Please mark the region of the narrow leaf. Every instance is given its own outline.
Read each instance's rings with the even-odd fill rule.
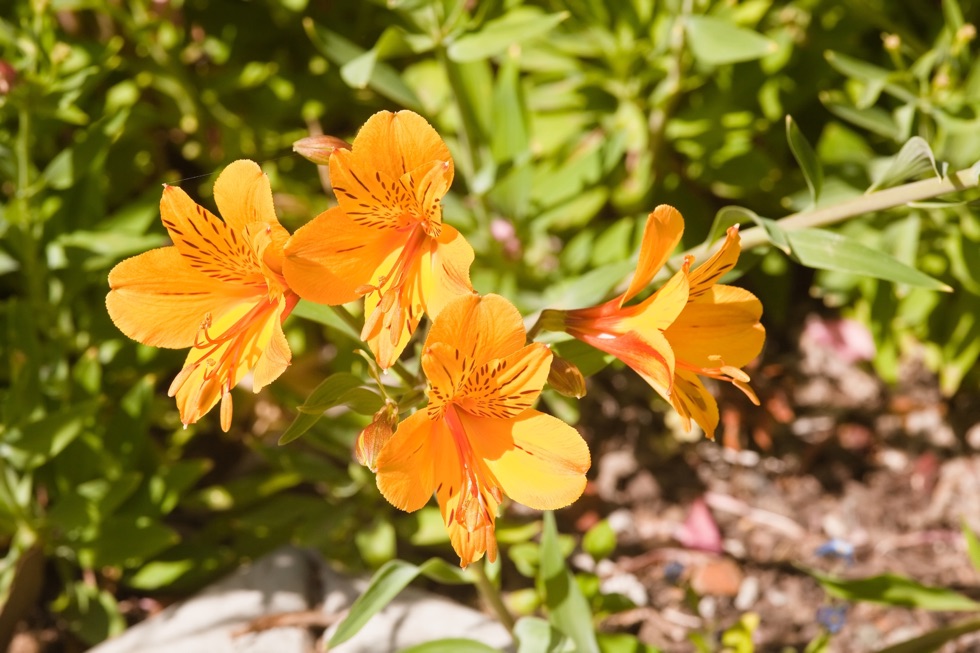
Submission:
[[[940,646],[965,634],[980,631],[980,619],[975,619],[963,623],[932,630],[924,635],[881,649],[876,653],[925,653],[937,650]]]
[[[755,31],[737,26],[720,18],[709,16],[688,16],[684,19],[684,26],[692,53],[699,62],[710,65],[728,64],[758,59],[775,52],[778,48],[776,43]]]
[[[807,572],[816,579],[831,596],[850,601],[862,601],[895,606],[899,606],[937,611],[973,611],[980,610],[980,604],[963,595],[941,587],[926,586],[908,578],[891,574],[887,574],[856,580],[845,580],[826,575],[811,570]]]
[[[568,16],[568,12],[545,14],[529,7],[514,9],[501,17],[487,22],[479,31],[467,34],[448,47],[448,57],[457,62],[465,62],[483,59],[499,54],[515,43],[523,44],[550,31]]]
[[[428,642],[407,648],[401,650],[401,653],[499,653],[497,649],[475,640],[459,638],[448,638]]]
[[[278,442],[280,446],[287,444],[297,439],[307,432],[314,425],[318,422],[323,412],[314,414],[301,412],[298,412],[294,420],[280,438]]]
[[[319,413],[342,402],[343,397],[350,389],[361,387],[364,383],[359,377],[349,372],[332,374],[319,384],[310,394],[302,405],[297,408],[303,412]]]
[[[305,300],[301,300],[294,309],[292,315],[319,323],[355,341],[360,342],[360,333],[337,315],[337,308],[315,303]]]
[[[592,620],[592,613],[574,578],[565,565],[565,560],[560,547],[553,512],[547,511],[543,515],[544,527],[540,548],[539,582],[544,589],[549,622],[575,644],[575,650],[579,653],[600,653]]]
[[[351,638],[376,614],[382,610],[411,582],[421,574],[441,582],[469,582],[462,571],[451,567],[443,559],[433,558],[418,566],[399,560],[390,561],[377,570],[365,591],[355,601],[344,620],[340,624],[327,645],[332,648]]]
[[[867,192],[869,193],[898,184],[914,177],[931,172],[936,176],[940,176],[934,155],[927,141],[920,137],[916,136],[907,141],[896,156],[892,157],[887,165],[876,177],[874,182]]]
[[[814,150],[790,115],[786,115],[787,140],[790,148],[802,171],[811,195],[811,203],[816,206],[823,184],[823,173],[821,165]]]
[[[556,630],[545,620],[534,617],[524,617],[516,622],[514,629],[514,636],[517,641],[517,653],[556,653],[563,650],[568,640],[565,636]]]
[[[928,289],[948,292],[952,290],[949,286],[899,261],[893,257],[879,250],[871,248],[837,233],[819,229],[805,229],[785,232],[792,249],[792,258],[807,267],[852,273]]]

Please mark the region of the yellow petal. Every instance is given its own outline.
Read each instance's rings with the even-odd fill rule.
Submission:
[[[428,246],[423,252],[419,267],[419,275],[417,281],[419,288],[418,294],[422,307],[430,319],[434,319],[448,302],[459,296],[473,293],[469,272],[474,256],[473,249],[461,234],[454,228],[444,224],[439,239],[429,239]]]
[[[358,225],[348,218],[340,208],[334,206],[295,232],[285,246],[284,274],[290,287],[303,298],[320,303],[335,305],[350,302],[364,295],[358,289],[368,284],[376,284],[378,280],[375,276],[385,260],[399,247],[400,240],[395,236],[380,236],[377,231]]]
[[[722,362],[726,365],[737,368],[745,365],[759,354],[765,339],[765,329],[759,322],[762,312],[761,302],[747,290],[731,286],[713,285],[688,305],[668,329],[664,332],[674,351],[676,360],[692,367],[715,368]]]
[[[586,485],[586,475],[591,463],[588,447],[577,431],[559,419],[532,409],[513,419],[496,419],[472,417],[464,413],[460,416],[468,433],[480,435],[471,439],[477,455],[483,458],[505,493],[516,501],[534,509],[545,510],[556,509],[569,505],[580,497]]]
[[[415,413],[400,423],[395,433],[382,450],[377,459],[377,485],[383,496],[395,507],[409,512],[417,510],[425,505],[436,489],[436,460],[452,460],[451,456],[443,455],[444,450],[452,447],[452,439],[443,420],[429,420],[424,410]],[[446,470],[444,462],[439,479],[443,484],[453,482],[452,469]]]
[[[690,420],[693,419],[702,429],[708,439],[714,439],[714,433],[719,421],[719,413],[717,403],[713,396],[708,392],[698,376],[686,371],[678,371],[670,398],[671,403],[682,419],[686,430],[690,430]]]
[[[181,348],[190,347],[207,314],[222,315],[233,306],[256,293],[255,289],[222,283],[190,267],[174,246],[149,251],[121,262],[111,270],[108,281],[111,289],[106,299],[107,310],[114,323],[127,336],[144,344],[158,347]]]
[[[395,180],[423,165],[438,161],[449,162],[443,174],[446,178],[446,186],[451,185],[454,172],[451,155],[446,145],[438,134],[424,118],[411,111],[404,110],[396,113],[382,111],[375,114],[362,126],[352,144],[350,165],[360,171],[377,171]],[[348,150],[337,150],[332,159]]]
[[[248,160],[237,160],[224,168],[215,182],[213,190],[214,196],[220,215],[231,229],[240,232],[250,223],[259,222],[266,223],[270,228],[270,237],[280,251],[289,235],[280,224],[276,216],[271,188],[268,177],[255,162]]]
[[[690,288],[689,299],[693,301],[704,293],[723,276],[729,271],[734,268],[738,260],[740,251],[740,239],[737,225],[728,229],[726,239],[721,248],[709,259],[694,269],[690,276]]]
[[[279,377],[291,363],[291,351],[278,318],[272,326],[271,339],[256,363],[253,373],[253,391],[257,393],[263,388]]]
[[[625,331],[636,331],[642,333],[664,330],[671,325],[684,309],[688,302],[689,288],[688,274],[689,263],[685,262],[681,270],[674,274],[669,281],[655,293],[638,304],[620,309],[619,314],[623,316],[620,328]]]
[[[667,260],[680,241],[684,228],[684,219],[674,207],[667,205],[659,205],[648,217],[643,236],[637,269],[626,292],[620,298],[621,305],[638,294],[649,285],[656,274]]]
[[[461,296],[448,303],[433,322],[426,341],[426,346],[436,342],[448,343],[470,362],[481,365],[489,360],[505,357],[523,347],[526,339],[526,333],[520,313],[510,302],[498,295],[490,294],[485,296],[469,295]]]
[[[504,358],[491,360],[476,366],[467,376],[456,398],[457,405],[470,414],[480,417],[502,418],[515,417],[531,407],[537,399],[549,375],[552,355],[548,347],[541,343],[533,343]]]
[[[254,251],[238,229],[232,228],[195,202],[179,187],[165,185],[160,206],[162,221],[178,249],[190,266],[221,282],[231,285],[265,287],[265,279]]]
[[[240,302],[225,313],[214,317],[209,326],[198,335],[197,342],[186,358],[184,368],[172,384],[169,394],[175,397],[184,425],[196,422],[216,404],[221,397],[237,385],[247,374],[258,366],[270,345],[275,331],[282,331],[279,322],[285,301],[283,297],[271,303],[264,296],[256,300]],[[263,372],[265,382],[271,381],[269,375],[274,372],[276,363],[271,363]],[[282,352],[277,349],[273,355],[281,358]],[[279,368],[276,377],[283,370],[284,366]]]

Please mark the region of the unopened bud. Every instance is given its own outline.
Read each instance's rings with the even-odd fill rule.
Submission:
[[[566,315],[564,311],[553,309],[544,309],[539,318],[538,325],[541,330],[556,332],[565,332]]]
[[[306,137],[293,143],[293,150],[308,160],[318,165],[328,165],[331,154],[338,149],[350,149],[351,145],[342,139],[336,137],[324,135]]]
[[[398,414],[397,405],[389,401],[374,416],[371,423],[360,432],[355,443],[355,457],[359,463],[369,468],[372,472],[376,471],[376,461],[383,447],[392,437],[398,422]]]
[[[901,47],[901,37],[898,35],[889,33],[882,36],[883,43],[886,50],[893,52],[899,51]]]
[[[547,381],[557,392],[567,397],[580,398],[586,395],[586,385],[584,377],[576,365],[556,355],[553,357]]]

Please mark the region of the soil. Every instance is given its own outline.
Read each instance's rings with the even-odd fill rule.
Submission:
[[[607,619],[603,629],[636,633],[642,641],[669,653],[693,651],[692,632],[713,643],[746,612],[759,615],[755,650],[763,652],[803,651],[809,642],[832,627],[828,651],[850,652],[874,651],[977,615],[847,602],[829,597],[807,570],[853,579],[891,572],[980,599],[980,572],[970,564],[962,526],[980,532],[980,409],[975,392],[942,398],[934,377],[914,360],[906,363],[897,387],[887,387],[846,343],[830,343],[806,330],[793,352],[763,358],[762,365],[750,371],[762,405],[756,408],[733,387],[718,388],[722,419],[716,441],[683,439],[676,417],[637,383],[631,371],[608,371],[592,380],[581,414],[603,416],[582,428],[592,447],[595,477],[575,522],[582,531],[604,516],[617,532],[619,545],[613,559],[595,566],[587,555],[574,561],[603,578],[603,588],[627,594],[638,607]],[[940,649],[943,653],[980,651],[980,635],[966,635]],[[841,556],[824,551],[835,546]]]

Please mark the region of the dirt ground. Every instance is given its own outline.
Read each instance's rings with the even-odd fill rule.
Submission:
[[[905,364],[899,386],[889,388],[874,375],[860,350],[822,336],[842,325],[812,318],[794,351],[767,357],[751,374],[763,406],[756,408],[732,388],[720,388],[722,422],[717,444],[703,440],[683,442],[663,431],[680,431],[675,416],[654,406],[628,369],[594,378],[582,415],[602,414],[583,429],[594,451],[595,480],[576,520],[580,530],[607,516],[620,538],[616,557],[595,569],[607,590],[623,592],[641,607],[608,620],[605,627],[626,630],[669,653],[694,650],[688,634],[701,631],[710,639],[747,612],[758,613],[757,652],[802,651],[831,622],[840,630],[832,637],[830,651],[870,652],[972,616],[831,600],[804,567],[853,579],[890,572],[980,598],[980,573],[971,567],[960,525],[964,522],[980,532],[980,402],[974,392],[943,399],[933,376],[913,360]],[[980,651],[980,636],[964,636],[941,651]],[[821,554],[818,549],[836,545],[844,555]],[[591,560],[583,555],[575,560],[588,569]]]

